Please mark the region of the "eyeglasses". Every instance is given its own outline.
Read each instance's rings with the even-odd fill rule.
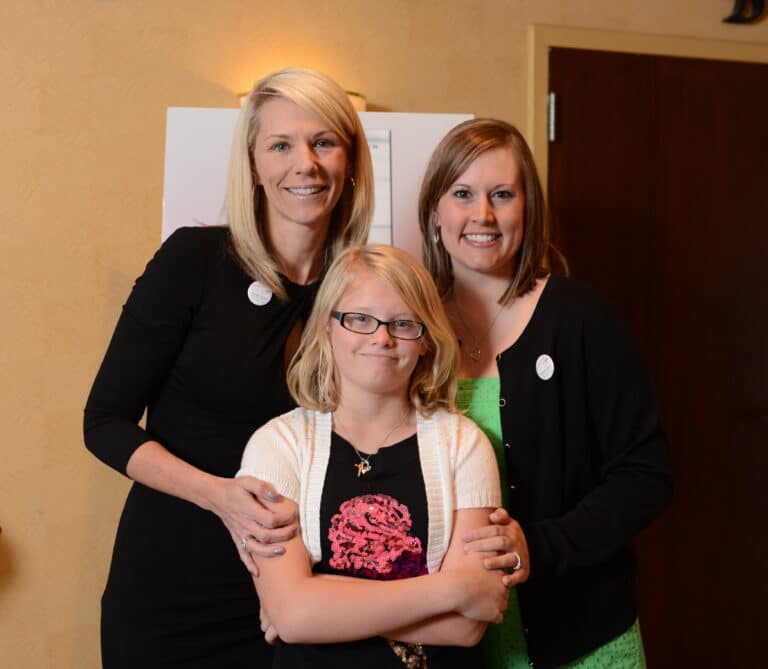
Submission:
[[[338,320],[342,327],[350,331],[360,334],[373,334],[382,325],[386,326],[388,334],[394,338],[405,340],[411,340],[420,339],[427,327],[421,322],[401,319],[390,321],[383,321],[364,313],[331,311],[331,317]]]

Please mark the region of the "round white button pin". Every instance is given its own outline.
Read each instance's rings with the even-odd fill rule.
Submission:
[[[545,381],[551,379],[554,373],[554,363],[551,357],[546,354],[542,354],[537,358],[535,368],[536,366],[536,371],[539,378]]]
[[[258,281],[254,281],[249,286],[247,292],[248,297],[251,302],[252,303],[257,306],[262,306],[267,304],[271,300],[272,292],[265,285]]]

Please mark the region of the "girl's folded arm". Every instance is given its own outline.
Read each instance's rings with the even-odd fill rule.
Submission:
[[[499,592],[504,591],[500,576],[489,574],[482,566],[476,554],[467,557],[449,571],[393,581],[379,581],[355,578],[325,578],[312,575],[309,557],[300,537],[296,537],[285,544],[285,554],[278,558],[255,558],[261,574],[253,579],[263,607],[280,638],[287,643],[337,643],[379,636],[394,637],[393,630],[405,630],[419,622],[428,621],[427,628],[439,627],[442,635],[454,645],[463,639],[474,640],[484,623],[472,624],[463,616],[445,616],[446,620],[438,623],[437,618],[459,610],[481,618],[495,617],[498,609]],[[296,506],[293,502],[286,500],[272,505],[274,511],[291,511],[283,505]],[[493,583],[492,578],[498,578],[498,587]],[[487,518],[487,511],[483,509],[483,519]]]
[[[329,643],[351,641],[386,634],[391,630],[455,610],[467,599],[466,588],[455,574],[443,573],[395,581],[378,581],[362,579],[327,579],[313,576],[309,556],[299,536],[284,544],[286,553],[277,559],[254,557],[261,575],[253,579],[261,601],[273,626],[282,640],[289,643]],[[277,506],[294,503],[287,500]]]
[[[481,640],[489,623],[471,619],[457,612],[450,612],[436,616],[393,630],[386,635],[390,639],[412,643],[436,645],[474,646]],[[482,560],[490,555],[486,553],[465,553],[462,538],[467,532],[487,525],[489,515],[492,509],[462,509],[455,512],[453,529],[450,543],[441,567],[441,572],[447,572],[458,567],[469,564],[483,569]],[[502,573],[498,572],[501,580]]]

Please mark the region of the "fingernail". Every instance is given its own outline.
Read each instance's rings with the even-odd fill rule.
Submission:
[[[273,491],[269,491],[266,496],[269,500],[277,502],[280,498],[280,497],[277,493]]]
[[[273,549],[272,552],[274,555],[280,555],[284,553],[284,549],[280,547],[277,547]]]
[[[299,530],[298,526],[297,528],[296,526],[293,530],[292,536],[296,536],[298,534]]]

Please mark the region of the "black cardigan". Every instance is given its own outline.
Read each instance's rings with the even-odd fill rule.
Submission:
[[[510,512],[522,525],[530,550],[531,572],[529,581],[519,587],[521,610],[531,660],[536,666],[553,668],[593,650],[626,630],[636,620],[635,591],[635,562],[630,540],[671,501],[672,478],[658,406],[642,353],[613,310],[584,284],[557,276],[550,277],[529,324],[514,345],[497,357],[501,385],[500,398],[502,433],[506,448]],[[537,371],[539,356],[550,356],[555,372],[546,380]]]

